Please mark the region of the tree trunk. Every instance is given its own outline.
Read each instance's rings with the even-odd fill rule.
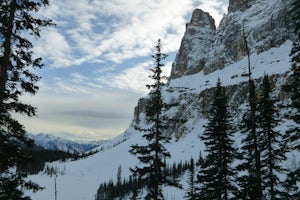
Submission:
[[[13,31],[14,22],[16,7],[16,0],[12,0],[11,5],[10,3],[9,21],[8,19],[7,29],[4,36],[5,41],[4,42],[4,53],[1,64],[0,69],[0,112],[2,113],[4,112],[3,108],[3,104],[5,91],[6,85],[8,78],[8,71],[10,62],[11,48],[11,43]]]

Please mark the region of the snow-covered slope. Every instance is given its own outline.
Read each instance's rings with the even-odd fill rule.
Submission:
[[[28,138],[34,139],[35,145],[45,148],[43,149],[53,150],[57,150],[74,153],[83,153],[91,150],[104,144],[107,141],[94,141],[85,143],[81,142],[77,142],[65,139],[49,134],[40,133],[38,134],[27,134]]]
[[[132,134],[129,139],[111,149],[106,150],[96,154],[86,159],[71,162],[61,163],[52,163],[52,165],[57,166],[64,172],[64,175],[59,175],[57,178],[57,183],[58,199],[73,200],[93,200],[100,183],[112,179],[116,180],[118,167],[121,165],[122,169],[122,176],[127,177],[129,176],[129,167],[138,164],[136,158],[130,155],[128,152],[130,145],[140,143],[142,139],[140,134],[131,129],[126,130]],[[192,157],[190,156],[197,157],[202,146],[197,137],[198,133],[196,130],[189,135],[176,143],[173,139],[172,143],[168,144],[168,148],[171,152],[173,156],[172,160],[185,160]],[[45,186],[47,189],[31,195],[34,200],[43,200],[54,199],[54,178],[43,174],[39,174],[30,177],[31,180],[38,182],[41,186]],[[203,122],[199,122],[199,128],[201,128]]]
[[[111,179],[116,180],[118,167],[121,165],[122,169],[122,176],[128,178],[130,173],[128,168],[138,164],[137,159],[128,153],[130,146],[137,143],[141,144],[143,141],[140,133],[132,128],[136,122],[133,122],[126,132],[122,134],[105,145],[101,147],[102,151],[85,159],[77,161],[62,163],[54,163],[50,164],[60,168],[65,173],[57,177],[58,199],[87,200],[93,200],[100,183]],[[247,81],[245,77],[240,75],[244,73],[246,64],[246,58],[242,58],[239,62],[232,64],[225,68],[206,75],[201,72],[196,74],[171,80],[164,93],[165,101],[171,101],[175,99],[181,99],[179,103],[184,104],[189,100],[183,98],[179,98],[183,95],[188,96],[194,94],[198,94],[214,86],[218,77],[220,77],[224,85],[228,85],[240,84],[240,82]],[[204,151],[204,146],[198,137],[203,133],[203,126],[207,121],[199,115],[198,109],[193,108],[188,115],[190,116],[188,120],[185,124],[186,132],[180,139],[173,138],[171,143],[166,145],[172,156],[170,163],[184,161],[188,160],[192,157],[197,159],[200,151]],[[287,41],[278,48],[273,48],[268,51],[258,55],[254,54],[251,57],[254,70],[255,79],[265,72],[269,74],[283,74],[288,71],[289,66],[289,59],[288,55],[291,47],[291,42]],[[40,174],[29,177],[46,188],[42,191],[30,195],[35,200],[54,199],[54,177],[50,177],[46,175]],[[185,191],[169,187],[164,190],[165,196],[174,197],[179,200],[183,198]],[[177,110],[169,110],[169,115],[176,114]],[[185,187],[186,179],[180,180]],[[236,141],[239,141],[239,134],[236,134]],[[285,129],[286,124],[282,124],[281,129]],[[140,126],[142,122],[142,116],[140,116]],[[190,109],[186,107],[186,112]],[[174,90],[168,91],[170,88]],[[296,159],[300,159],[299,155]],[[196,105],[189,105],[192,107]]]

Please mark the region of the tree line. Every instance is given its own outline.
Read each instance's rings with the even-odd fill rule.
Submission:
[[[138,199],[138,197],[141,193],[141,188],[146,189],[149,182],[141,179],[137,176],[131,175],[128,179],[122,178],[122,169],[120,164],[117,173],[117,177],[116,181],[112,180],[100,184],[95,197],[96,200],[113,199],[129,199],[133,200]],[[189,170],[191,165],[188,160],[184,162],[174,163],[171,165],[166,165],[162,172],[165,177],[169,180],[174,183],[172,186],[182,188],[182,185],[179,184],[179,180],[183,177],[185,172]]]
[[[97,150],[91,151],[84,153],[72,152],[74,153],[58,150],[48,150],[43,148],[43,147],[36,146],[33,148],[25,148],[24,147],[23,152],[26,157],[26,159],[22,161],[24,162],[19,162],[17,165],[17,170],[24,173],[33,174],[37,174],[42,171],[43,171],[45,167],[47,162],[62,161],[60,162],[71,161],[75,161],[77,160],[86,158],[94,154],[100,152]]]

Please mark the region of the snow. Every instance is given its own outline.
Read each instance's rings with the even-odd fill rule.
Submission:
[[[99,185],[105,181],[113,180],[116,181],[118,167],[121,165],[122,169],[122,176],[128,178],[130,174],[129,167],[133,167],[138,164],[137,158],[129,154],[130,145],[143,142],[142,134],[133,129],[131,125],[126,132],[99,147],[100,152],[89,157],[78,161],[58,162],[51,163],[50,165],[55,166],[65,172],[61,175],[57,176],[57,183],[58,199],[66,200],[70,199],[75,200],[87,200],[94,199]],[[170,81],[164,93],[164,100],[170,102],[177,98],[181,94],[188,92],[198,93],[208,88],[215,86],[218,77],[220,77],[223,85],[232,85],[247,81],[247,77],[240,76],[247,72],[247,59],[245,56],[243,59],[222,69],[206,75],[201,72],[197,74],[182,77]],[[203,126],[207,121],[203,119],[200,118],[196,119],[191,119],[185,124],[190,132],[178,140],[173,137],[172,142],[166,145],[172,156],[169,161],[170,163],[190,160],[191,156],[197,161],[200,151],[205,155],[204,146],[199,137],[203,132]],[[259,55],[255,54],[251,55],[251,64],[254,78],[260,77],[265,73],[270,74],[281,74],[285,73],[289,70],[290,64],[289,53],[293,42],[287,41],[278,48],[273,48]],[[54,199],[54,176],[49,176],[42,173],[30,176],[29,178],[45,188],[45,189],[36,193],[29,193],[33,200],[43,200]],[[179,189],[172,187],[165,187],[164,190],[166,199],[183,199],[185,192]],[[291,154],[288,163],[294,162],[294,158],[299,163],[300,157],[298,154]],[[284,131],[289,123],[289,122],[286,122],[278,128]],[[175,115],[175,110],[170,109],[168,115]],[[184,187],[186,186],[186,176],[181,181]],[[171,92],[168,89],[177,88]],[[236,141],[240,140],[237,135]]]
[[[118,167],[121,165],[122,169],[122,176],[128,177],[130,173],[129,170],[129,166],[133,167],[138,164],[137,159],[129,154],[129,149],[132,144],[140,143],[142,139],[140,134],[135,133],[127,140],[113,148],[107,150],[94,155],[86,159],[71,162],[61,163],[52,163],[53,166],[57,166],[61,169],[65,168],[65,175],[58,175],[57,180],[58,199],[86,200],[90,199],[94,199],[94,197],[100,184],[105,181],[112,179],[116,181]],[[190,159],[192,156],[198,157],[199,151],[198,143],[196,142],[198,140],[198,133],[189,134],[189,135],[178,142],[173,141],[172,143],[167,145],[167,147],[170,151],[172,155],[176,155],[171,160],[174,161]],[[44,174],[38,174],[30,177],[31,180],[35,181],[46,188],[46,189],[36,193],[31,194],[32,200],[49,199],[54,199],[54,178]],[[173,147],[175,143],[176,148]]]
[[[245,57],[237,62],[226,66],[223,70],[218,70],[207,75],[202,72],[195,74],[171,80],[169,87],[172,88],[181,87],[192,90],[196,93],[198,93],[204,90],[215,86],[218,78],[220,78],[223,86],[234,85],[238,84],[241,82],[246,82],[249,78],[246,76],[242,76],[242,74],[248,73],[248,59],[249,58]],[[272,48],[269,50],[260,54],[255,53],[250,56],[252,75],[254,79],[261,77],[265,73],[269,75],[278,74],[282,74],[288,71],[291,65],[290,62],[289,54],[292,44],[292,42],[288,40],[282,45],[278,48]]]
[[[57,150],[74,153],[84,153],[100,145],[104,145],[107,141],[104,140],[100,141],[83,142],[77,141],[78,142],[65,139],[49,134],[40,133],[38,134],[27,134],[27,137],[34,140],[35,144],[36,145],[44,148],[48,150]]]

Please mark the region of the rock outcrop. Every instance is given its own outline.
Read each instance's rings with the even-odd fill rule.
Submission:
[[[213,37],[216,32],[216,28],[214,19],[208,13],[203,11],[197,8],[192,15],[191,21],[186,26],[186,31],[181,43],[181,46],[174,62],[172,66],[172,73],[171,78],[181,77],[182,76],[196,73],[200,71],[204,68],[205,64],[207,61],[206,55],[209,49],[213,43]]]
[[[250,8],[251,5],[254,0],[229,0],[228,12],[234,12],[238,10],[241,11],[243,11],[249,8]]]
[[[181,46],[173,63],[170,78],[173,79],[203,71],[205,75],[219,69],[222,69],[228,65],[238,61],[246,55],[244,36],[246,36],[249,48],[252,53],[261,53],[271,48],[280,46],[288,39],[292,40],[294,36],[290,33],[289,28],[290,21],[288,13],[288,9],[292,0],[281,1],[283,0],[229,0],[228,14],[223,17],[217,30],[215,29],[214,20],[209,14],[198,9],[193,12],[191,22],[187,24],[186,31],[182,40]]]

